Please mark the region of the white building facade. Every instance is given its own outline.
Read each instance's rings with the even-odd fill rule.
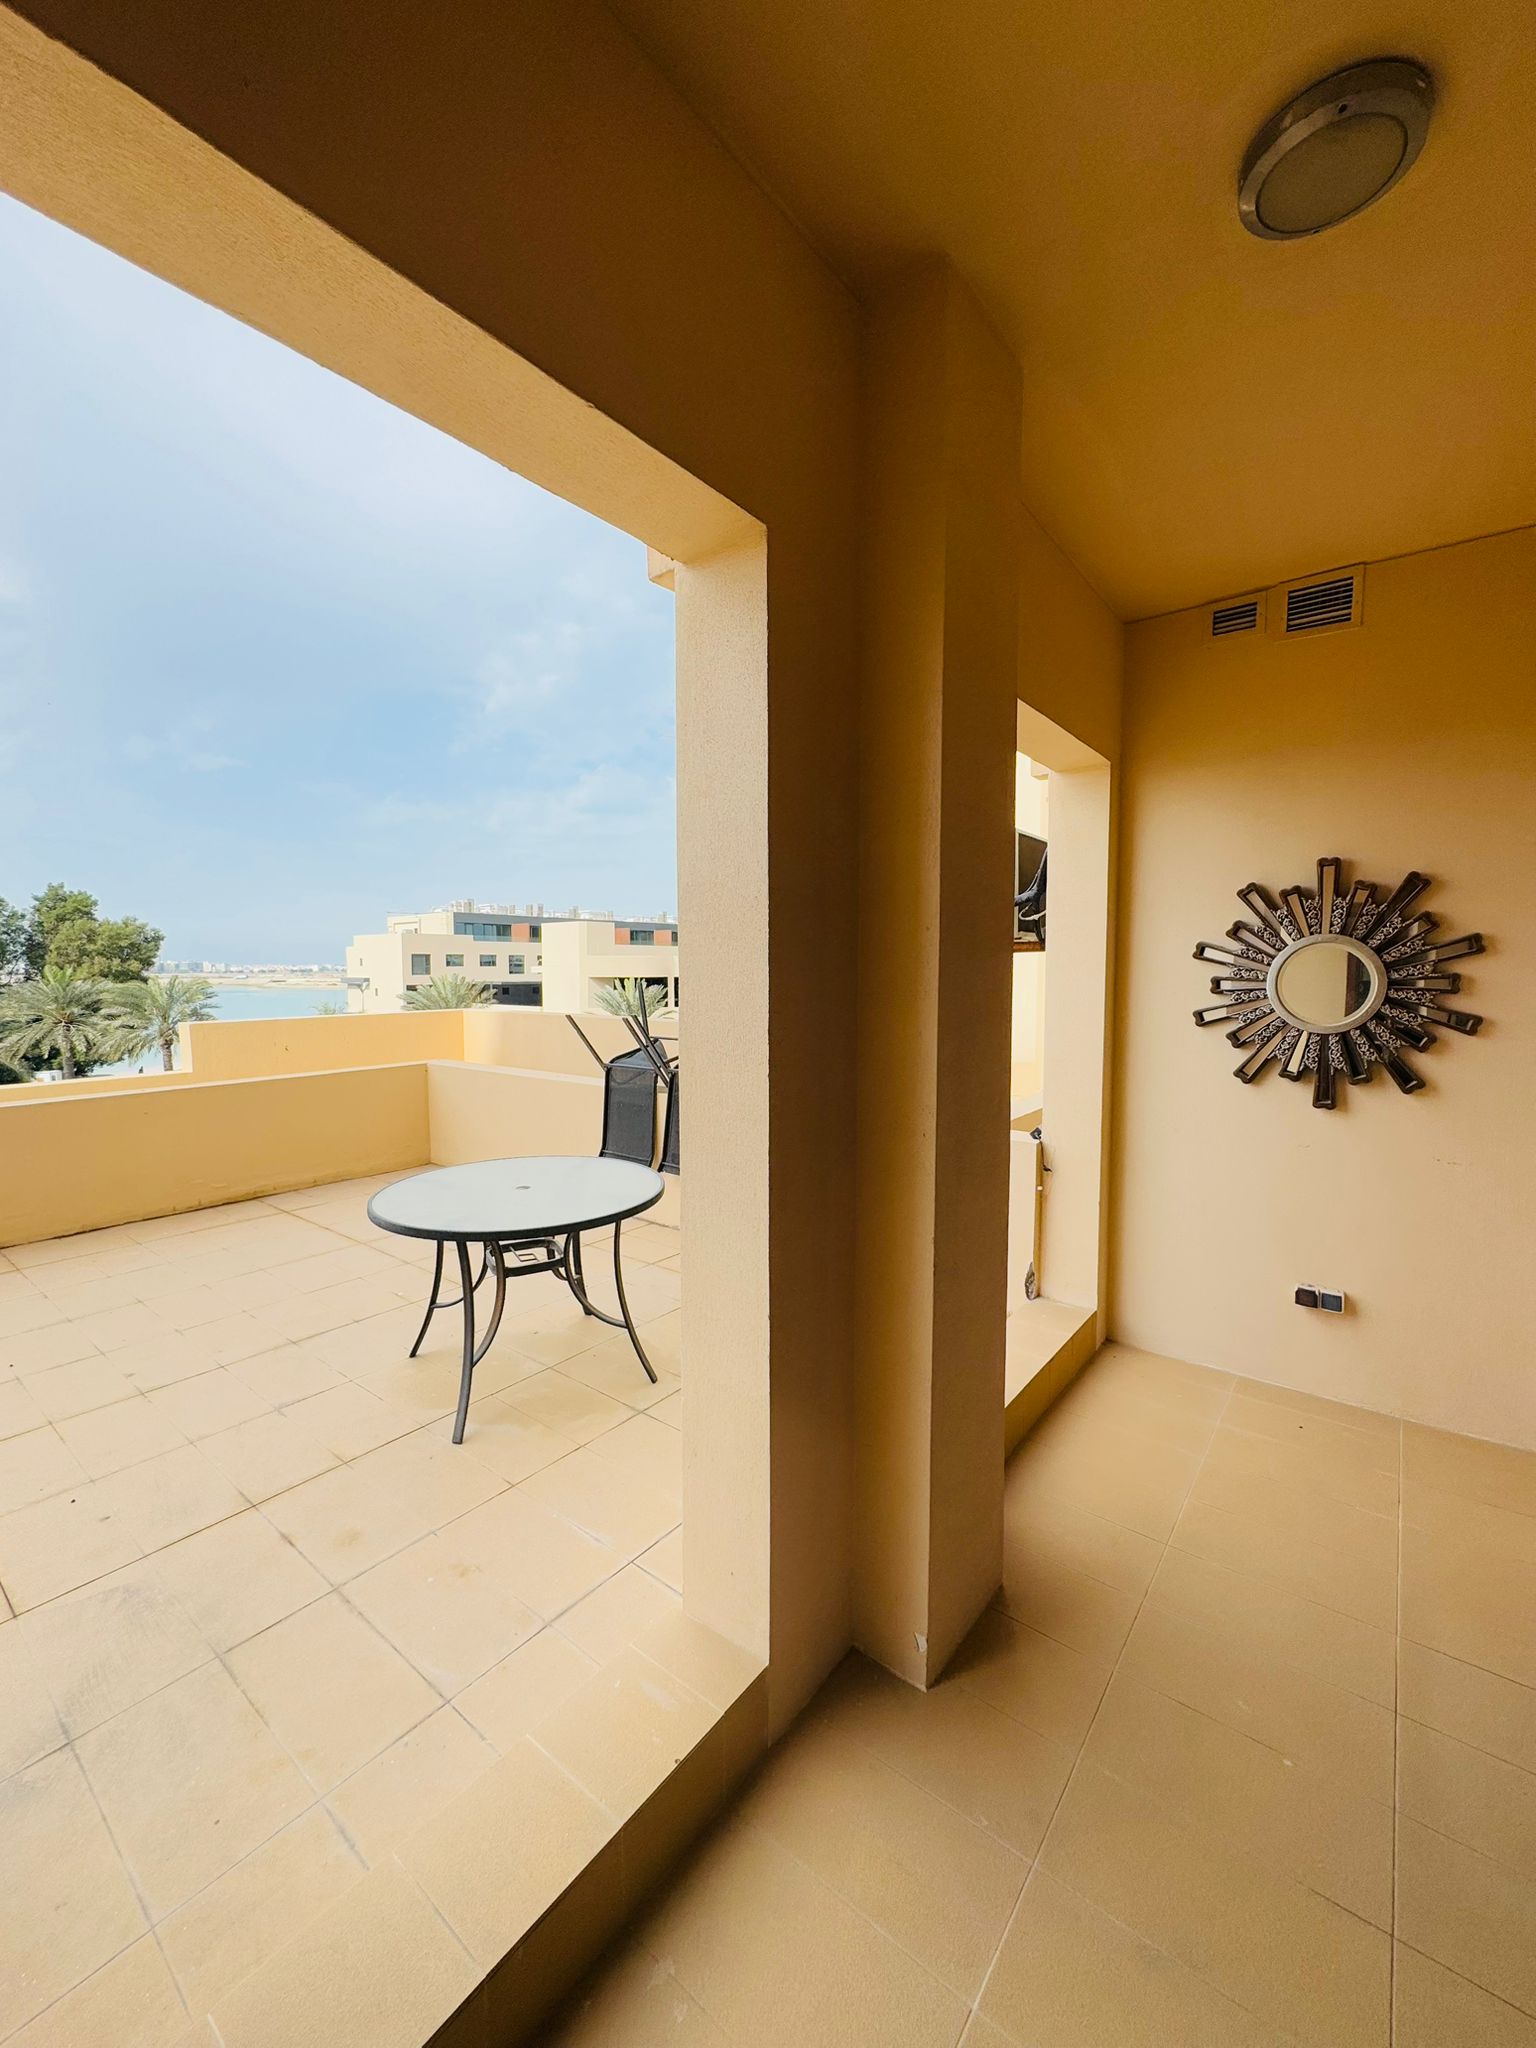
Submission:
[[[668,918],[620,918],[575,910],[550,914],[540,906],[487,905],[464,901],[437,910],[388,916],[384,933],[357,935],[347,948],[346,969],[350,1008],[368,1013],[399,1011],[411,989],[441,975],[458,974],[490,985],[493,1002],[573,1012],[593,1009],[595,989],[634,976],[662,985],[669,1009],[678,1005],[680,971],[677,924]]]

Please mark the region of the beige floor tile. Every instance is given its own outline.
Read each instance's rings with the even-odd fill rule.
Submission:
[[[1341,1469],[1372,1470],[1395,1476],[1401,1472],[1402,1456],[1398,1425],[1393,1418],[1336,1404],[1323,1404],[1330,1412],[1303,1396],[1300,1407],[1277,1399],[1275,1391],[1239,1381],[1221,1418],[1221,1428],[1265,1439],[1292,1452],[1314,1458],[1323,1466],[1335,1464]]]
[[[50,1425],[0,1441],[0,1515],[6,1515],[74,1488],[84,1482],[86,1475],[78,1457],[69,1449],[54,1426]]]
[[[1398,1931],[1400,1940],[1528,2013],[1536,2016],[1536,1882],[1473,1849],[1439,1834],[1403,1813],[1398,1826]]]
[[[1310,1890],[1252,1863],[1229,1840],[1179,1823],[1162,1804],[1085,1763],[1075,1773],[1041,1855],[1046,1873],[1196,1974],[1275,2031],[1338,2048],[1386,2048],[1389,2029],[1390,1944],[1387,1935]]]
[[[397,1840],[426,1822],[474,1782],[495,1762],[498,1752],[452,1708],[444,1706],[334,1789],[327,1803],[368,1865],[377,1865]]]
[[[629,1475],[680,1503],[683,1480],[683,1444],[677,1430],[656,1419],[654,1413],[638,1414],[593,1441],[593,1453],[625,1470]]]
[[[146,1551],[159,1549],[246,1509],[249,1504],[231,1480],[190,1444],[141,1463],[98,1483],[97,1495],[130,1526]]]
[[[1398,1801],[1403,1814],[1502,1864],[1536,1885],[1536,1775],[1410,1719],[1400,1722],[1398,1752]]]
[[[459,1519],[453,1526],[454,1545],[467,1558],[495,1577],[500,1575],[508,1589],[546,1620],[555,1618],[620,1568],[625,1553],[604,1545],[514,1487]]]
[[[501,1574],[481,1564],[474,1548],[461,1549],[452,1526],[441,1534],[429,1535],[349,1583],[346,1596],[445,1698],[458,1693],[540,1630],[542,1618],[512,1595]]]
[[[1536,2048],[1536,2020],[1405,1946],[1397,1945],[1394,1976],[1395,2048]]]
[[[183,1431],[145,1397],[134,1393],[130,1398],[77,1416],[57,1425],[61,1437],[90,1477],[100,1479],[183,1447],[187,1440]]]
[[[1311,1677],[1323,1679],[1390,1708],[1395,1698],[1395,1645],[1391,1630],[1363,1623],[1275,1583],[1177,1549],[1169,1549],[1148,1595],[1148,1606],[1209,1632],[1239,1655],[1276,1661]]]
[[[6,1289],[0,1300],[0,1341],[28,1334],[66,1322],[65,1314],[49,1298],[29,1282],[20,1282],[18,1275],[19,1284]],[[90,1334],[76,1331],[76,1340],[97,1349]]]
[[[279,1832],[159,1924],[157,1931],[164,1953],[193,2013],[199,2012],[292,1939],[363,1876],[364,1866],[324,1807],[314,1807]]]
[[[264,1409],[253,1419],[200,1439],[201,1453],[231,1480],[250,1502],[261,1503],[335,1467],[338,1461],[326,1447],[284,1415]]]
[[[1298,1428],[1285,1436],[1222,1424],[1213,1438],[1194,1490],[1194,1497],[1241,1512],[1251,1486],[1281,1485],[1306,1494],[1319,1494],[1375,1515],[1393,1516],[1398,1510],[1398,1478],[1395,1459],[1387,1466],[1384,1441],[1361,1433],[1335,1429],[1295,1417]],[[1289,1431],[1294,1412],[1256,1401],[1247,1408],[1268,1417],[1280,1417]]]
[[[631,1557],[650,1547],[678,1524],[681,1510],[677,1496],[633,1475],[623,1466],[602,1457],[595,1445],[583,1447],[521,1482],[517,1490],[568,1521],[583,1534]]]
[[[716,1833],[686,1868],[657,1913],[640,1928],[641,1939],[723,2028],[729,2039],[748,2044],[775,2038],[805,2048],[838,2048],[860,2039],[889,2048],[953,2048],[967,2017],[966,2004],[796,1858],[755,1828],[735,1827]],[[737,1911],[722,1916],[717,1902],[729,1895]]]
[[[1270,2027],[1234,2003],[1206,1979],[1041,1871],[1034,1873],[999,1952],[982,1999],[982,2011],[1007,2029],[1010,2038],[1043,2048],[1214,2048],[1291,2048],[1293,2037]]]
[[[269,1303],[250,1312],[281,1336],[296,1340],[385,1312],[417,1298],[408,1271],[392,1266],[389,1278],[348,1281]]]
[[[972,2014],[961,2037],[959,2048],[1022,2048],[1016,2037],[1006,2032],[978,2011]]]
[[[380,1280],[396,1285],[400,1277],[383,1254],[360,1244],[350,1244],[342,1248],[282,1264],[272,1269],[275,1276],[284,1280],[293,1293],[306,1293],[355,1280]]]
[[[1102,1347],[1084,1374],[1106,1384],[1125,1383],[1205,1413],[1214,1422],[1220,1417],[1232,1392],[1241,1384],[1230,1373],[1111,1342]]]
[[[1536,1452],[1454,1435],[1406,1422],[1403,1427],[1403,1458],[1405,1486],[1426,1485],[1500,1508],[1536,1517]]]
[[[1529,1772],[1536,1773],[1536,1690],[1405,1639],[1400,1646],[1399,1682],[1400,1711],[1409,1718],[1447,1734]]]
[[[248,1510],[156,1553],[155,1564],[160,1576],[215,1650],[224,1653],[330,1591],[330,1583],[261,1514]]]
[[[97,1354],[47,1371],[25,1374],[24,1384],[46,1419],[55,1423],[128,1398],[136,1390],[112,1361]]]
[[[228,1303],[210,1287],[203,1285],[167,1293],[158,1292],[152,1297],[155,1314],[173,1329],[185,1331],[216,1322],[227,1313]]]
[[[321,1795],[371,1760],[440,1705],[439,1694],[338,1595],[333,1594],[302,1609],[230,1652],[228,1662],[236,1680]]]
[[[665,1351],[659,1342],[651,1362],[659,1377],[655,1383],[649,1382],[627,1337],[621,1334],[607,1339],[560,1362],[562,1375],[635,1411],[651,1408],[680,1390],[680,1376],[669,1365]],[[651,1326],[642,1327],[642,1340],[651,1356]],[[516,1396],[521,1401],[521,1385]]]
[[[1112,1661],[1122,1647],[1140,1605],[1140,1596],[1129,1594],[1057,1561],[1046,1552],[1017,1552],[1010,1546],[1005,1563],[1005,1578],[995,1603],[1014,1620],[1091,1658]]]
[[[19,1373],[43,1372],[90,1357],[99,1355],[89,1338],[82,1337],[69,1322],[58,1322],[34,1331],[0,1336],[0,1372],[9,1367]]]
[[[1372,1515],[1323,1496],[1253,1482],[1241,1508],[1213,1506],[1196,1491],[1183,1510],[1172,1538],[1173,1547],[1235,1570],[1262,1577],[1286,1591],[1385,1630],[1396,1625],[1398,1529],[1396,1519]]]
[[[863,1659],[847,1658],[816,1704],[817,1713],[835,1717],[839,1731],[1026,1857],[1034,1854],[1068,1777],[1075,1751],[1042,1737],[957,1684],[945,1683],[923,1695]]]
[[[37,1669],[42,1673],[68,1733],[76,1738],[210,1660],[213,1652],[150,1559],[109,1574],[78,1591],[29,1611],[16,1626],[23,1632]]]
[[[1065,1568],[1139,1599],[1144,1596],[1165,1553],[1165,1544],[1073,1507],[1038,1490],[1015,1464],[1010,1464],[1005,1480],[1005,1576],[1021,1567],[1042,1563]]]
[[[170,1326],[147,1306],[134,1302],[128,1305],[76,1318],[75,1327],[80,1336],[89,1340],[101,1351],[108,1354],[140,1343],[158,1341],[172,1334]]]
[[[684,1392],[680,1390],[670,1395],[647,1411],[652,1419],[665,1423],[674,1429],[681,1430],[684,1426]]]
[[[1035,1431],[1013,1458],[1014,1483],[1031,1485],[1047,1495],[1160,1542],[1168,1539],[1200,1466],[1202,1453],[1156,1445],[1097,1419],[1092,1428],[1085,1426],[1071,1436]]]
[[[393,1410],[409,1417],[412,1430],[419,1429],[455,1411],[463,1371],[459,1356],[434,1356],[392,1360],[357,1376],[354,1383]],[[499,1374],[488,1357],[475,1372],[473,1391],[483,1395],[498,1391]]]
[[[343,1384],[343,1375],[295,1346],[285,1345],[275,1350],[269,1349],[231,1363],[230,1370],[257,1395],[273,1407],[284,1407],[315,1395],[331,1391]]]
[[[147,1934],[127,1948],[11,2038],[11,2048],[162,2048],[181,2041],[189,2018],[156,1940]]]
[[[32,1654],[23,1628],[15,1621],[0,1623],[0,1781],[60,1747],[65,1739],[46,1681]]]
[[[151,1914],[159,1918],[187,1901],[303,1811],[314,1797],[293,1762],[221,1665],[209,1664],[147,1698],[79,1740],[77,1750],[117,1842]]]
[[[432,1531],[430,1520],[346,1467],[326,1473],[263,1503],[262,1514],[335,1584],[342,1584]]]
[[[5,1901],[4,1933],[0,1940],[0,2028],[8,2035],[52,2004],[146,1932],[144,1917],[94,1798],[72,1751],[60,1749],[0,1783],[0,1895]]]
[[[139,1557],[143,1549],[129,1523],[104,1496],[102,1487],[83,1484],[66,1493],[0,1518],[0,1586],[17,1614],[75,1589]]]
[[[947,1985],[968,2000],[976,1997],[1030,1869],[1026,1859],[858,1746],[839,1738],[834,1724],[816,1723],[796,1731],[770,1758],[740,1805],[739,1817],[771,1836]]]
[[[1108,1659],[1090,1657],[1017,1622],[998,1608],[990,1608],[980,1619],[946,1670],[946,1680],[966,1689],[1051,1740],[1074,1747],[1082,1741],[1109,1680],[1112,1665]]]
[[[473,1401],[469,1411],[464,1442],[459,1450],[509,1484],[528,1477],[577,1448],[574,1438],[559,1434],[512,1404],[505,1395],[490,1395]],[[450,1441],[451,1416],[445,1414],[438,1425],[422,1433],[438,1444]]]
[[[167,1329],[159,1336],[132,1344],[112,1353],[110,1361],[112,1367],[123,1375],[137,1392],[145,1394],[207,1372],[211,1368],[207,1354],[181,1334]]]
[[[1393,1826],[1390,1802],[1367,1800],[1342,1785],[1336,1772],[1315,1770],[1304,1758],[1290,1755],[1116,1673],[1083,1751],[1084,1762],[1154,1798],[1183,1824],[1232,1844],[1247,1861],[1296,1881],[1384,1929],[1391,1929]]]
[[[353,1462],[355,1471],[440,1527],[496,1496],[505,1488],[505,1480],[449,1441],[446,1430],[441,1438],[424,1430],[396,1440]]]
[[[368,1874],[275,1955],[217,2000],[213,2014],[220,2048],[372,2048],[418,2048],[468,1996],[480,1974],[418,1888],[397,1870],[386,1868]],[[402,1955],[412,1959],[408,1972],[399,1967]]]
[[[547,1627],[459,1694],[454,1703],[457,1710],[500,1752],[510,1750],[599,1669],[595,1661],[554,1629]]]
[[[679,1527],[641,1555],[636,1561],[641,1567],[681,1596],[684,1586],[683,1572],[684,1558],[683,1531]]]
[[[1510,1557],[1497,1558],[1482,1545],[1451,1540],[1404,1524],[1402,1535],[1401,1630],[1408,1639],[1529,1686],[1536,1686],[1536,1562]]]
[[[521,1413],[577,1444],[585,1444],[609,1429],[629,1419],[632,1411],[623,1404],[556,1371],[545,1371],[517,1382],[514,1404]]]
[[[615,1823],[599,1804],[531,1740],[522,1737],[511,1750],[430,1821],[396,1843],[393,1857],[419,1884],[480,1963],[496,1962],[612,1837]]]
[[[36,1277],[35,1283],[71,1321],[82,1324],[91,1316],[134,1306],[137,1299],[135,1288],[123,1277],[106,1277],[78,1280],[66,1277],[77,1271],[81,1262],[71,1262],[47,1269]]]
[[[569,2008],[550,2025],[545,2048],[613,2048],[622,2041],[624,2048],[731,2048],[730,2042],[677,1979],[639,1942],[627,1946],[605,1964],[597,1983],[577,1994]]]
[[[272,1333],[249,1314],[238,1308],[218,1289],[222,1305],[226,1312],[217,1319],[198,1326],[188,1334],[193,1346],[204,1354],[210,1365],[230,1366],[250,1357],[264,1354],[272,1348]]]
[[[1373,1434],[1395,1444],[1400,1440],[1401,1424],[1395,1416],[1330,1400],[1313,1394],[1252,1379],[1238,1378],[1233,1391],[1245,1398],[1282,1406],[1321,1421]]]
[[[1330,1682],[1304,1672],[1251,1644],[1240,1647],[1213,1631],[1185,1621],[1158,1604],[1150,1604],[1138,1615],[1116,1675],[1150,1688],[1251,1737],[1348,1794],[1390,1805],[1393,1798],[1394,1721],[1390,1710]]]
[[[349,1384],[292,1403],[284,1410],[288,1417],[341,1459],[355,1459],[415,1430],[421,1425],[418,1416],[359,1385]]]
[[[187,1438],[194,1441],[272,1412],[270,1406],[229,1370],[221,1367],[157,1390],[146,1398]]]
[[[532,1739],[561,1765],[619,1821],[627,1820],[703,1738],[716,1720],[716,1709],[675,1676],[632,1647],[619,1653],[532,1731]]]
[[[560,1633],[601,1664],[632,1644],[658,1621],[680,1609],[679,1595],[636,1565],[626,1566],[561,1615],[557,1625]]]
[[[1064,1391],[1031,1433],[1030,1443],[1057,1443],[1092,1450],[1107,1431],[1144,1440],[1159,1449],[1178,1451],[1199,1458],[1205,1454],[1226,1402],[1224,1397],[1217,1405],[1193,1404],[1177,1395],[1126,1377],[1107,1381],[1090,1368]]]

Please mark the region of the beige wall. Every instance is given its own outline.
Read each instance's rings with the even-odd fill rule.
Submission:
[[[0,1102],[0,1245],[38,1240],[323,1182],[392,1171],[426,1163],[430,1155],[426,1069],[418,1064],[254,1081],[230,1081],[67,1097],[45,1089],[6,1089]]]
[[[1536,799],[1536,532],[1526,531],[1368,566],[1362,627],[1289,644],[1260,635],[1211,645],[1200,611],[1131,627],[1122,888],[1121,1098],[1114,1334],[1149,1348],[1478,1435],[1536,1446],[1536,1380],[1528,1363],[1536,1312]],[[1341,854],[1357,875],[1391,884],[1415,867],[1436,878],[1429,906],[1447,934],[1482,929],[1490,951],[1469,963],[1460,1003],[1489,1019],[1474,1041],[1449,1035],[1415,1062],[1429,1086],[1405,1099],[1383,1074],[1320,1113],[1307,1092],[1272,1075],[1244,1088],[1230,1074],[1239,1057],[1218,1030],[1193,1026],[1211,973],[1190,952],[1242,914],[1232,891],[1254,879],[1281,886],[1311,879],[1317,857]],[[1351,1314],[1336,1320],[1294,1307],[1291,1292],[1305,1281],[1336,1285],[1352,1296]]]
[[[424,1011],[382,1016],[350,1016],[216,1021],[182,1027],[181,1058],[195,1080],[209,1081],[435,1059],[464,1058],[464,1011]]]

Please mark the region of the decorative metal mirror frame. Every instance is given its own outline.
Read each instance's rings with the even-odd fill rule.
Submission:
[[[1250,1084],[1272,1064],[1290,1081],[1312,1078],[1314,1107],[1335,1108],[1339,1079],[1364,1084],[1380,1065],[1404,1094],[1418,1093],[1426,1083],[1403,1056],[1403,1047],[1421,1051],[1436,1042],[1432,1024],[1465,1036],[1476,1035],[1483,1017],[1447,1006],[1442,998],[1460,991],[1461,974],[1443,971],[1447,963],[1485,951],[1482,933],[1439,940],[1437,918],[1411,909],[1431,886],[1430,878],[1414,870],[1383,900],[1381,886],[1364,880],[1345,888],[1342,859],[1319,859],[1315,892],[1300,884],[1282,891],[1278,900],[1260,883],[1250,883],[1236,893],[1255,921],[1239,920],[1227,929],[1230,946],[1201,941],[1193,956],[1221,968],[1209,986],[1223,1001],[1193,1012],[1197,1025],[1226,1024],[1229,1043],[1245,1050],[1234,1076]],[[1334,1028],[1319,1028],[1287,1009],[1278,996],[1279,969],[1304,948],[1342,941],[1371,973],[1372,994]]]

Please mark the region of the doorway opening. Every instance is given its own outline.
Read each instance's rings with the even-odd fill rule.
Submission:
[[[1015,883],[1009,1103],[1010,1138],[1008,1307],[1005,1388],[1007,1448],[1012,1448],[1101,1342],[1103,1305],[1102,1233],[1111,862],[1110,768],[1104,757],[1022,701],[1018,706],[1015,765]]]

